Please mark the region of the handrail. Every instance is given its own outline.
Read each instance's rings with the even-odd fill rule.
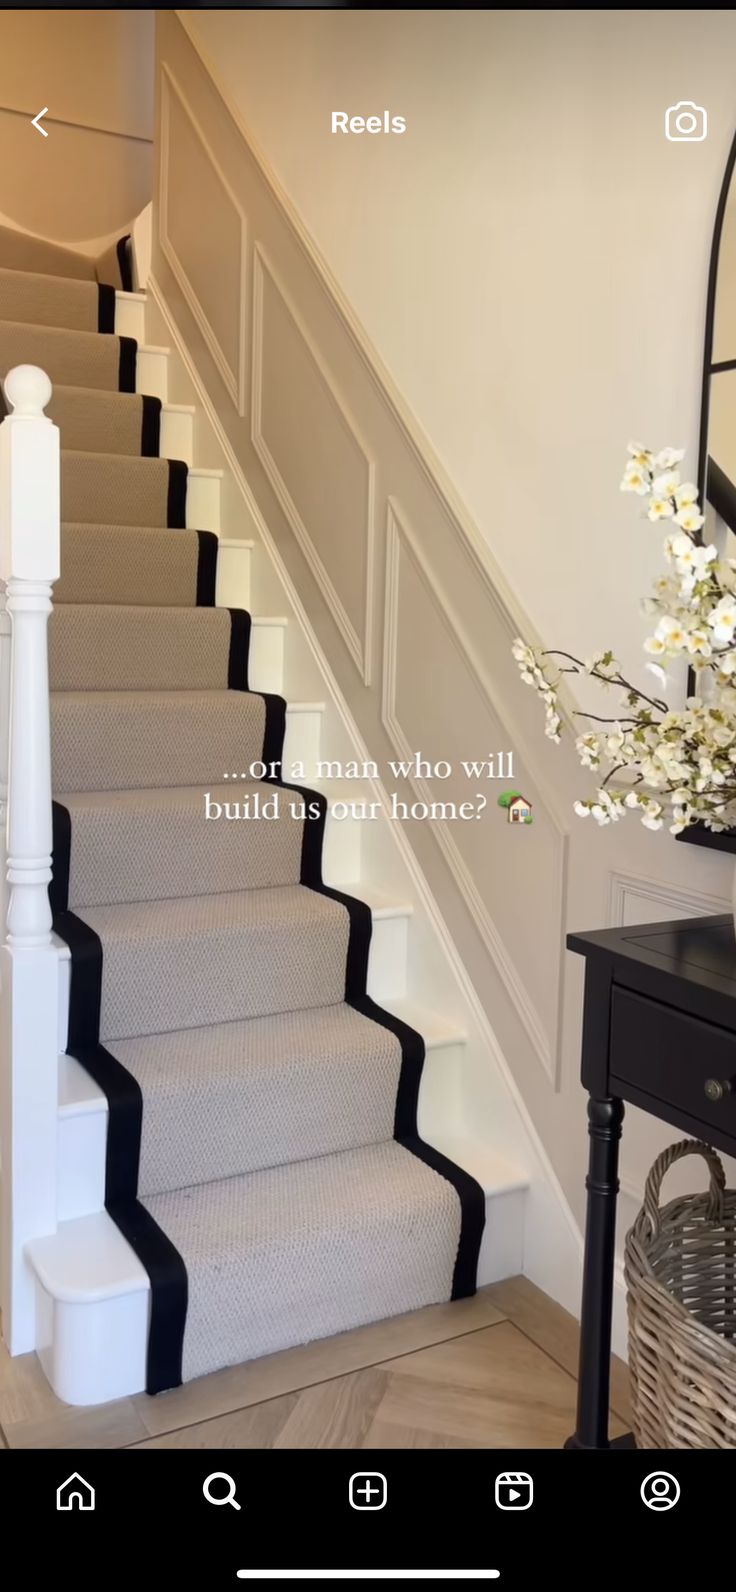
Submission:
[[[10,371],[3,386],[10,411],[0,425],[0,579],[3,599],[0,632],[0,706],[2,737],[0,781],[7,775],[5,830],[2,864],[7,900],[0,950],[1,1021],[0,1048],[0,1155],[3,1173],[0,1236],[0,1297],[4,1336],[13,1354],[35,1347],[35,1288],[23,1254],[28,1240],[56,1231],[56,1156],[58,1081],[58,955],[53,940],[48,887],[51,877],[52,825],[50,718],[47,629],[53,583],[60,574],[60,458],[58,429],[43,413],[53,391],[48,376],[35,366],[21,365]]]

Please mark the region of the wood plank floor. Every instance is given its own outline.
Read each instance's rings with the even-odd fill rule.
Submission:
[[[222,1371],[152,1399],[142,1395],[87,1409],[66,1407],[50,1390],[34,1354],[11,1359],[0,1345],[0,1441],[9,1448],[431,1448],[560,1447],[574,1427],[578,1330],[573,1318],[521,1276],[483,1289],[474,1299],[434,1307]],[[619,1433],[630,1426],[627,1368],[614,1358],[612,1369],[612,1433]]]

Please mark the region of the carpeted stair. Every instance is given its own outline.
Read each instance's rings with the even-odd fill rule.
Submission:
[[[151,1289],[147,1384],[150,1393],[242,1360],[473,1291],[486,1202],[477,1182],[418,1138],[416,1112],[424,1049],[421,1037],[365,994],[372,914],[363,903],[324,886],[320,871],[326,799],[280,783],[239,778],[251,763],[280,763],[285,727],[284,700],[248,691],[249,615],[214,607],[217,541],[210,533],[186,529],[187,467],[157,458],[161,405],[136,393],[136,346],[114,334],[114,291],[65,262],[53,275],[19,269],[19,245],[0,234],[0,374],[16,363],[40,363],[55,382],[49,413],[60,426],[62,442],[62,568],[50,625],[54,815],[53,911],[56,930],[71,949],[69,1048],[109,1099],[105,1206],[149,1272]],[[240,823],[207,819],[205,793],[213,804],[261,800],[273,815]]]

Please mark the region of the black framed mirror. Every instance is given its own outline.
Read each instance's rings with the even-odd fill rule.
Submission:
[[[714,224],[707,289],[698,463],[698,485],[705,518],[703,540],[714,543],[725,556],[736,557],[736,137],[735,133],[724,174]],[[678,840],[736,853],[736,827],[716,834],[698,823],[679,834]],[[692,669],[688,676],[688,692],[694,694],[698,688]]]

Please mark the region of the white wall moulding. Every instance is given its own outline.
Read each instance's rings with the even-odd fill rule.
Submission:
[[[382,718],[400,760],[411,762],[419,748],[429,766],[444,758],[453,770],[447,778],[411,776],[411,784],[421,802],[487,803],[479,818],[436,819],[430,826],[550,1084],[558,1087],[562,958],[548,956],[550,935],[558,944],[564,931],[566,835],[545,805],[534,778],[515,755],[513,778],[495,778],[500,756],[514,746],[514,728],[465,631],[462,621],[439,587],[417,540],[392,499],[388,505]],[[513,831],[496,798],[508,787],[520,788],[533,804],[533,824]],[[491,762],[487,775],[468,779],[461,764]],[[545,915],[529,911],[530,900],[545,900]],[[503,912],[503,931],[493,909],[499,903]]]
[[[160,179],[158,222],[160,244],[200,329],[239,415],[245,414],[247,387],[247,220],[202,131],[171,73],[164,65],[161,72]]]
[[[322,587],[346,645],[366,686],[370,684],[374,602],[375,464],[359,434],[357,426],[297,312],[258,243],[253,257],[253,313],[252,442],[303,552]]]
[[[609,876],[608,926],[615,927],[694,916],[717,914],[731,911],[731,904],[727,899],[696,890],[637,874],[612,871]]]
[[[168,397],[174,403],[200,403],[218,439],[202,461],[217,467],[224,456],[238,486],[239,507],[224,489],[223,536],[254,536],[251,599],[264,612],[283,612],[268,565],[276,557],[289,580],[291,609],[311,628],[331,683],[341,693],[365,751],[392,785],[387,760],[417,748],[433,759],[480,760],[499,750],[514,750],[514,781],[534,803],[534,822],[524,834],[512,833],[496,802],[501,782],[487,780],[485,822],[445,821],[440,841],[426,821],[391,825],[425,892],[421,918],[428,912],[467,1004],[471,987],[488,1029],[478,1040],[473,1088],[488,1095],[483,1124],[496,1134],[507,1092],[550,1150],[557,1175],[569,1194],[583,1189],[584,1127],[571,1150],[573,1111],[559,1086],[573,1074],[560,1042],[570,816],[576,789],[574,758],[543,740],[537,701],[520,683],[510,644],[517,633],[538,639],[487,545],[264,156],[253,143],[241,113],[190,40],[186,14],[157,13],[159,70],[175,87],[248,223],[249,389],[245,415],[223,398],[220,366],[155,227],[150,296],[160,313],[146,328],[150,342],[172,344]],[[526,1262],[542,1286],[558,1288],[542,1238],[546,1193],[537,1197],[532,1188]],[[447,795],[461,801],[476,791],[464,778],[451,794],[437,781],[396,791],[411,800]],[[596,864],[594,912],[586,903],[574,927],[601,920],[608,860]],[[361,845],[366,858],[392,883],[376,826],[366,825]],[[422,935],[411,975],[423,979],[435,953]],[[576,1308],[579,1253],[576,1241],[565,1304]],[[574,1226],[568,1209],[564,1222],[567,1251]],[[393,671],[386,698],[381,666]],[[538,1186],[550,1190],[548,1164]],[[209,433],[197,422],[198,447]],[[181,157],[171,143],[169,167]]]

